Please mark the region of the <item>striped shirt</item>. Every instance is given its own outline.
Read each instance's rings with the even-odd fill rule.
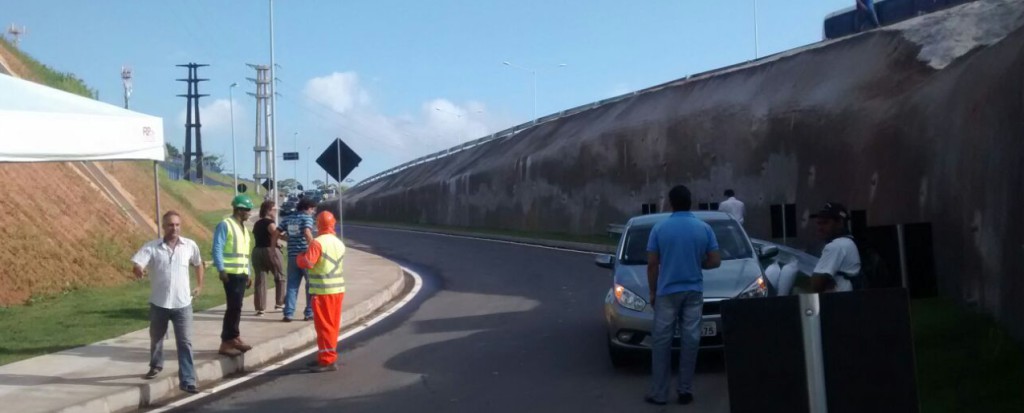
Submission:
[[[179,237],[179,242],[173,249],[161,239],[154,240],[147,243],[132,257],[131,261],[146,270],[151,282],[151,293],[149,302],[155,306],[167,309],[177,309],[189,306],[191,301],[189,270],[189,265],[197,267],[203,264],[199,249],[195,242],[185,237]]]
[[[309,228],[314,238],[318,235],[314,223],[313,216],[300,212],[289,217],[286,225],[288,236],[287,245],[288,243],[288,257],[296,257],[305,252],[308,248],[308,243],[304,236],[304,230]]]

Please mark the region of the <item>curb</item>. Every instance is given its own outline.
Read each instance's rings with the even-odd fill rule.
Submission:
[[[230,375],[258,369],[283,355],[315,344],[316,338],[315,329],[312,324],[308,327],[269,341],[254,345],[252,349],[244,354],[236,357],[219,356],[215,359],[195,365],[198,385],[205,387]],[[109,394],[77,405],[63,408],[55,411],[60,413],[109,412],[133,411],[150,406],[154,402],[169,400],[183,395],[178,389],[177,376],[173,375],[152,381],[131,389]],[[407,278],[403,270],[395,264],[399,279],[380,292],[344,312],[341,329],[357,325],[398,296],[406,288]]]
[[[424,229],[399,225],[367,223],[368,222],[353,222],[348,226],[393,229],[414,232],[433,234],[440,234],[501,241],[523,244],[568,249],[598,253],[612,254],[616,252],[617,246],[566,241],[550,240],[535,238],[517,237],[473,232],[469,231]]]

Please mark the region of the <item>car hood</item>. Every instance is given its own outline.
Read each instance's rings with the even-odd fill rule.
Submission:
[[[759,265],[753,258],[723,261],[719,268],[703,271],[704,298],[732,298],[738,295],[761,275],[761,270]],[[637,294],[642,298],[649,301],[648,291],[649,291],[646,272],[646,265],[616,265],[615,282],[621,285]]]

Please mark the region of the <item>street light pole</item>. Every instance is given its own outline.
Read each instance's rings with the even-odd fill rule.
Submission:
[[[309,174],[309,168],[311,159],[309,158],[311,149],[311,146],[307,146],[307,153],[306,162],[307,166],[306,171],[307,185],[311,185]]]
[[[232,149],[232,163],[234,187],[234,195],[238,196],[238,174],[236,156],[235,135],[233,113],[233,90],[237,85],[237,83],[232,83],[229,87],[229,99],[230,117],[231,127]]]
[[[298,155],[297,146],[297,137],[300,133],[296,131],[293,136],[293,149]],[[298,161],[297,160],[293,166],[293,173],[295,181],[298,182],[297,169],[297,165]]]
[[[537,70],[532,69],[516,65],[508,61],[504,61],[503,65],[515,68],[529,72],[532,76],[533,84],[533,119],[537,119],[538,90],[537,82],[538,72]],[[568,65],[563,63],[556,66],[558,68],[566,67]]]
[[[754,26],[754,39],[755,59],[759,58],[758,29],[758,17],[757,19],[758,11],[758,0],[753,0],[754,16],[753,20]]]

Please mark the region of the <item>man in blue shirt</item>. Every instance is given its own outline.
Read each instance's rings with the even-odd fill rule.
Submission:
[[[311,199],[303,197],[298,204],[296,213],[288,220],[286,228],[288,235],[287,245],[288,251],[287,289],[282,321],[291,322],[295,311],[298,291],[304,279],[306,282],[306,306],[304,310],[304,320],[309,321],[313,319],[313,313],[308,288],[307,270],[299,268],[296,261],[297,257],[306,252],[310,243],[316,235],[313,214],[316,209],[316,203]]]
[[[671,344],[676,325],[680,325],[680,353],[678,371],[677,399],[680,404],[692,403],[692,384],[700,338],[700,323],[702,316],[703,292],[703,269],[717,268],[721,263],[718,242],[710,226],[689,212],[692,205],[691,193],[685,186],[679,185],[670,190],[668,195],[673,214],[653,228],[648,243],[648,265],[647,270],[650,302],[655,311],[652,329],[652,383],[644,401],[652,404],[663,405],[667,402],[670,378]]]

